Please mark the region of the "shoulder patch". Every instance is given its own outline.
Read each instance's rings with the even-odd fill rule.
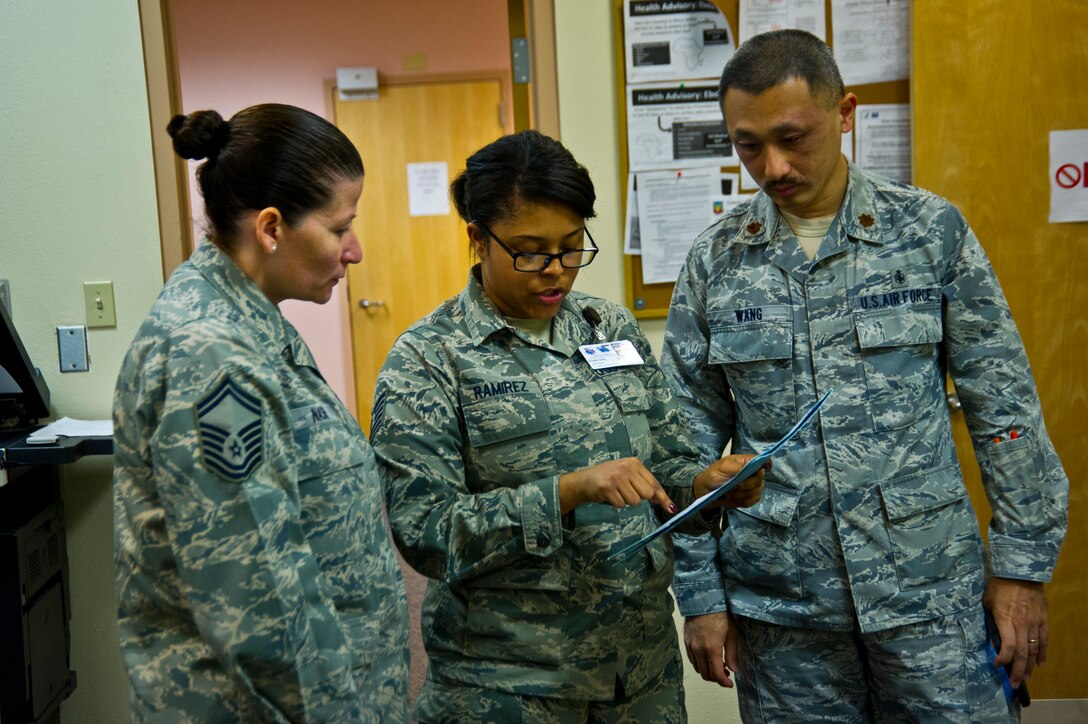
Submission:
[[[372,437],[380,427],[383,420],[386,403],[386,390],[382,389],[372,409],[370,433]]]
[[[229,377],[225,377],[197,403],[196,410],[201,456],[206,467],[223,478],[235,482],[244,482],[262,461],[263,441],[262,409],[260,400],[243,389]]]

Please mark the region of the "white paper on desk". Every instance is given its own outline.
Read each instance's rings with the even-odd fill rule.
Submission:
[[[909,34],[910,6],[908,0],[832,0],[832,21],[834,54],[844,82],[847,86],[909,79]]]
[[[752,458],[736,475],[723,485],[705,494],[653,531],[627,547],[611,555],[608,560],[627,557],[658,537],[673,530],[708,505],[718,500],[739,483],[757,473],[767,460],[777,452],[802,429],[812,421],[833,390],[829,389],[806,412],[782,438]]]
[[[113,436],[113,424],[111,419],[99,420],[82,420],[63,417],[34,432],[28,439],[33,439],[39,437],[47,438],[51,436],[80,437],[90,437]]]

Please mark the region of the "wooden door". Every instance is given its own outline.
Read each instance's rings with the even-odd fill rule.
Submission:
[[[1049,224],[1049,131],[1088,128],[1088,4],[1080,0],[1051,0],[1035,3],[994,0],[913,3],[913,94],[915,183],[949,198],[963,210],[991,259],[1023,337],[1042,401],[1046,424],[1071,482],[1069,530],[1052,584],[1046,586],[1050,607],[1050,649],[1047,663],[1035,672],[1029,684],[1033,699],[1088,698],[1088,626],[1083,621],[1088,582],[1088,509],[1082,487],[1088,474],[1088,448],[1083,439],[1088,411],[1088,380],[1083,355],[1088,346],[1088,223]],[[985,530],[990,514],[961,415],[956,427],[956,443],[974,504]]]
[[[404,329],[464,287],[470,263],[466,232],[451,202],[449,214],[438,216],[410,216],[407,164],[445,161],[451,181],[462,169],[470,153],[503,135],[500,80],[423,83],[381,87],[378,100],[334,101],[336,123],[360,150],[365,168],[365,181],[355,226],[362,248],[362,262],[349,270],[348,287],[358,420],[368,432],[376,376],[393,343]]]

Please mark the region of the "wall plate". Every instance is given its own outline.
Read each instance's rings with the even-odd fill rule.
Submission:
[[[86,326],[57,326],[57,331],[60,368],[61,373],[84,371],[89,371]]]
[[[104,282],[85,282],[83,285],[87,328],[116,327],[116,316],[112,281]]]

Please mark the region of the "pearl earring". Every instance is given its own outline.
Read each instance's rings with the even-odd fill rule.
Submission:
[[[270,248],[270,253],[275,253],[277,250],[277,244],[273,243]]]

